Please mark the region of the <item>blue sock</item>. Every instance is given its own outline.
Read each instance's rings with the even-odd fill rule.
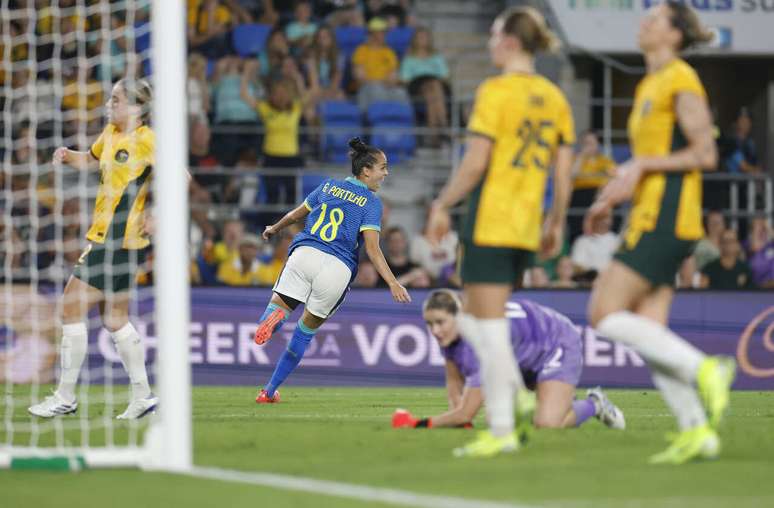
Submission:
[[[290,342],[287,348],[283,353],[278,362],[271,378],[265,389],[270,397],[274,395],[275,390],[284,382],[289,375],[298,365],[317,330],[308,328],[299,320]]]
[[[280,306],[270,302],[267,306],[259,320],[259,323],[264,321],[274,310],[279,309],[283,310],[285,314],[285,318],[280,321],[274,330],[279,330],[287,319],[289,315],[288,310],[281,307]]]

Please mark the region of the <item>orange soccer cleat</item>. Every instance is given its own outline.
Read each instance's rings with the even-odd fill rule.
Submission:
[[[281,401],[279,391],[275,391],[273,396],[271,397],[268,396],[268,392],[265,389],[261,389],[258,395],[255,400],[257,404],[266,404],[277,403]]]
[[[267,342],[271,337],[280,322],[285,319],[285,313],[282,309],[277,308],[263,321],[259,324],[254,336],[254,340],[256,344],[261,345]]]

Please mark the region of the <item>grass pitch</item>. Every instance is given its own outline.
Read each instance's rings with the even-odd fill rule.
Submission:
[[[430,416],[446,409],[443,389],[284,388],[281,404],[256,406],[254,389],[247,387],[199,387],[194,389],[194,457],[197,465],[245,471],[269,472],[438,495],[505,502],[530,506],[611,507],[774,507],[774,392],[734,392],[731,411],[721,430],[724,450],[721,460],[675,467],[647,465],[647,457],[667,446],[663,436],[675,426],[658,393],[650,391],[609,391],[609,395],[626,413],[628,429],[624,432],[612,431],[593,420],[578,429],[537,431],[530,445],[516,454],[486,460],[452,459],[451,449],[474,437],[474,431],[459,429],[390,429],[390,415],[396,407],[405,407],[420,416]],[[191,507],[292,506],[363,506],[363,501],[256,486],[132,471],[89,471],[76,474],[28,471],[0,471],[0,503],[3,507],[50,506],[96,507],[179,506]],[[13,413],[16,423],[30,423],[21,406]],[[92,403],[88,416],[99,419],[102,407]],[[22,445],[25,435],[17,434],[14,441]],[[117,439],[125,432],[119,424]],[[99,429],[92,440],[99,442]],[[476,426],[483,429],[481,417]]]

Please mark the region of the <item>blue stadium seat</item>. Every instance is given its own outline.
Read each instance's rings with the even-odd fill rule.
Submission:
[[[413,108],[408,104],[397,102],[373,102],[369,107],[367,113],[368,122],[372,128],[371,144],[383,150],[387,155],[390,162],[397,163],[404,161],[412,156],[416,147],[416,139],[414,134],[411,130],[415,126]]]
[[[302,189],[303,199],[307,196],[326,180],[328,179],[328,176],[323,174],[304,174],[302,177]]]
[[[366,40],[367,36],[367,31],[364,27],[342,26],[335,29],[335,36],[337,44],[346,61],[349,61],[356,48]]]
[[[402,59],[411,42],[411,40],[415,32],[415,28],[406,26],[407,27],[396,27],[389,30],[386,34],[385,40],[387,45],[393,49],[397,53],[398,57]]]
[[[232,32],[232,42],[234,49],[240,57],[254,56],[263,50],[265,44],[272,27],[265,24],[243,24],[235,27]]]
[[[612,144],[612,158],[618,163],[622,163],[631,158],[631,151],[630,147],[628,143],[621,144]]]
[[[348,161],[348,153],[349,149],[347,143],[350,137],[362,135],[362,121],[360,111],[356,104],[346,101],[324,101],[319,106],[319,112],[324,131],[320,137],[320,150],[323,161],[340,163]]]

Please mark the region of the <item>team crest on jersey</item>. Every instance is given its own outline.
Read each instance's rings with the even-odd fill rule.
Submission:
[[[129,156],[128,152],[123,149],[121,149],[116,152],[115,157],[115,161],[120,163],[124,163],[128,160]]]
[[[645,116],[649,114],[651,112],[652,108],[652,101],[648,99],[649,100],[645,100],[642,106],[641,112],[641,116]]]

